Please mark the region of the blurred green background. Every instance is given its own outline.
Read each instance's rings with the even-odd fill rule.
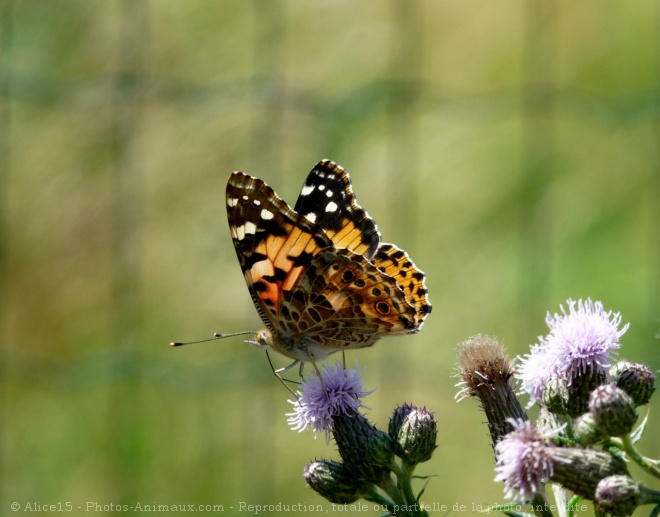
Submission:
[[[379,390],[366,399],[371,420],[384,429],[395,405],[408,401],[431,408],[439,421],[439,449],[416,473],[432,475],[424,499],[451,506],[482,504],[502,502],[502,485],[494,483],[492,448],[475,400],[455,404],[455,345],[478,332],[498,336],[512,356],[524,353],[547,329],[544,319],[569,297],[598,299],[631,323],[621,355],[659,367],[660,223],[660,6],[646,1],[364,1],[3,1],[0,5],[0,156],[1,514],[9,514],[9,504],[73,502],[75,514],[83,514],[87,504],[221,504],[232,515],[241,501],[253,504],[328,504],[304,485],[301,469],[314,457],[339,458],[334,446],[287,428],[288,394],[274,379],[263,352],[234,339],[171,350],[169,341],[201,339],[214,333],[257,329],[261,324],[246,289],[227,228],[223,196],[230,172],[237,169],[262,178],[293,205],[307,173],[318,160],[328,157],[349,169],[358,199],[378,223],[384,239],[406,249],[425,273],[434,309],[420,335],[383,339],[375,348],[349,353],[348,363],[366,366],[365,385]],[[641,442],[646,454],[660,457],[657,435]],[[656,402],[651,424],[660,425]]]

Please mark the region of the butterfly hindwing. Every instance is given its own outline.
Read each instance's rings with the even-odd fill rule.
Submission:
[[[415,326],[420,329],[425,318],[431,311],[431,306],[428,300],[428,291],[425,285],[425,274],[416,267],[405,251],[391,244],[381,244],[372,260],[374,265],[378,270],[394,279],[404,295],[406,300],[415,310]]]
[[[281,314],[284,320],[283,326],[291,333],[297,333],[314,342],[330,348],[360,348],[372,345],[378,338],[387,335],[413,333],[418,330],[415,325],[415,310],[406,300],[405,295],[393,278],[377,270],[363,257],[345,249],[326,248],[320,251],[313,259],[310,267],[305,270],[299,284],[283,303]]]

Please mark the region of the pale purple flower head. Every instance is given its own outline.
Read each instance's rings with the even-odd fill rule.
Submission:
[[[503,481],[505,485],[505,497],[511,501],[523,503],[532,500],[535,495],[543,490],[544,483],[548,481],[553,473],[553,459],[550,453],[551,447],[544,439],[544,435],[539,432],[530,421],[509,419],[514,429],[494,446],[497,460],[495,481]]]
[[[551,376],[560,375],[572,379],[588,370],[605,373],[611,367],[611,359],[620,346],[619,339],[628,329],[628,324],[619,329],[621,322],[621,314],[605,311],[601,302],[594,302],[590,299],[576,301],[568,299],[568,312],[560,305],[563,314],[547,314],[546,321],[551,331],[547,336],[539,338],[539,344],[532,347],[531,353],[523,358],[517,376],[521,381],[523,390],[530,395],[532,403],[542,397],[543,388]]]
[[[358,373],[358,368],[346,370],[339,360],[333,365],[326,363],[322,368],[321,373],[322,381],[315,371],[305,380],[301,383],[297,401],[289,400],[293,405],[293,412],[287,414],[289,424],[294,431],[312,430],[316,433],[325,432],[327,442],[329,443],[334,416],[356,411],[360,408],[367,408],[362,403],[361,398],[374,392],[364,390],[362,375]]]

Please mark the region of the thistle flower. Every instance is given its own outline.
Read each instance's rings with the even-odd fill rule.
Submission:
[[[514,430],[507,435],[495,445],[495,449],[497,460],[495,481],[503,481],[505,485],[505,498],[521,503],[533,500],[535,495],[543,491],[543,486],[554,472],[552,456],[549,452],[550,448],[543,435],[535,428],[531,422],[518,419],[510,422]]]
[[[610,367],[611,358],[620,347],[619,339],[628,329],[628,324],[619,329],[621,322],[621,314],[604,310],[602,303],[589,300],[576,302],[568,299],[568,312],[560,305],[562,314],[547,315],[546,319],[550,332],[546,337],[539,337],[539,344],[532,347],[531,353],[524,357],[518,374],[523,390],[531,396],[530,404],[542,397],[543,388],[552,375],[565,375],[569,380],[569,384],[578,377],[589,374],[597,378],[607,373]]]
[[[555,446],[547,440],[551,434],[542,434],[528,421],[520,421],[512,422],[515,429],[496,445],[497,460],[495,480],[505,482],[505,497],[515,502],[524,502],[531,501],[535,495],[541,493],[546,482],[551,481],[564,487],[583,497],[593,500],[598,483],[607,476],[627,474],[625,463],[622,459],[606,452],[587,449]],[[557,428],[554,433],[561,431]]]
[[[511,419],[528,419],[510,383],[514,370],[510,360],[506,357],[504,349],[495,338],[487,336],[477,335],[458,345],[458,375],[462,380],[456,385],[462,388],[455,398],[459,401],[472,396],[478,398],[487,417],[489,429],[493,446],[503,437],[513,429],[510,423]]]
[[[343,414],[356,412],[360,408],[366,408],[360,399],[374,392],[364,390],[362,379],[357,368],[348,370],[343,368],[341,362],[337,361],[334,367],[330,364],[323,365],[320,378],[316,371],[301,383],[297,401],[288,400],[293,406],[294,411],[287,414],[290,427],[300,432],[311,429],[316,433],[325,432],[327,444],[329,442],[333,425],[333,417]]]

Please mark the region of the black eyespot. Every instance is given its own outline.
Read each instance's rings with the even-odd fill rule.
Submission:
[[[383,315],[387,315],[390,311],[390,307],[386,302],[382,301],[375,304],[376,311]]]
[[[354,285],[358,287],[364,287],[366,284],[364,280],[363,279],[359,279],[355,281]]]
[[[345,270],[342,275],[342,277],[341,277],[344,282],[351,282],[355,277],[355,275],[353,271],[349,270]]]
[[[381,295],[382,291],[378,288],[376,287],[372,289],[372,294],[377,297]]]

